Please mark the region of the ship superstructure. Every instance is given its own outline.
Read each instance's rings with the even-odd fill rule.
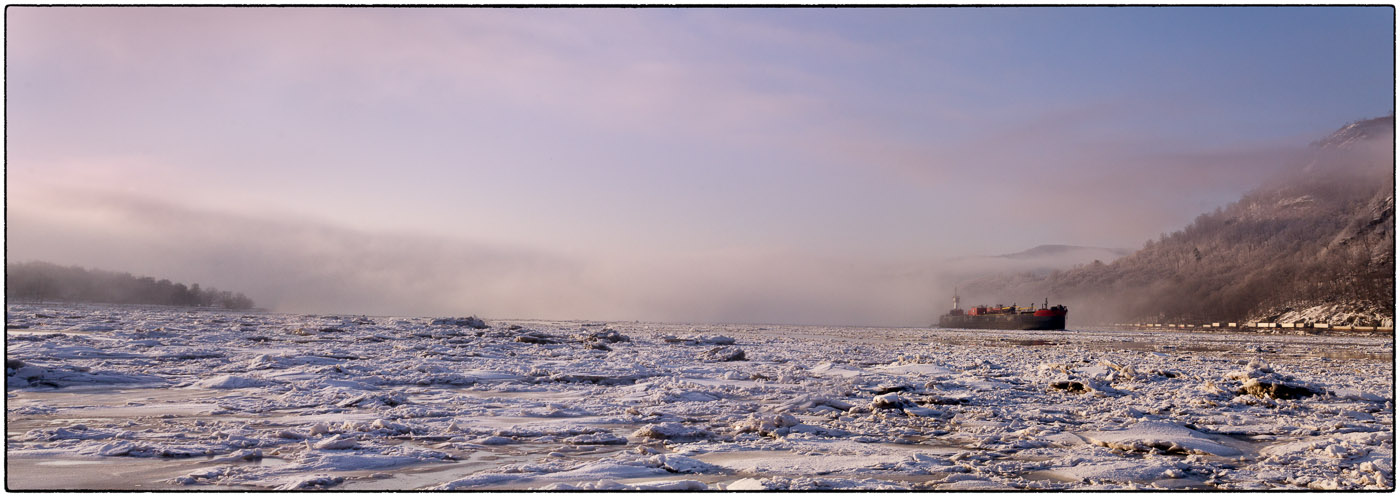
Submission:
[[[960,306],[960,298],[955,290],[953,300],[953,309],[940,317],[937,327],[944,328],[1022,330],[1062,330],[1066,328],[1067,307],[1063,305],[1050,306],[1047,298],[1040,308],[1033,306],[1028,307],[995,305],[996,306],[978,305],[963,311]]]

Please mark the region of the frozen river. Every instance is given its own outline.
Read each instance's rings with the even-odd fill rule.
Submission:
[[[426,318],[289,315],[114,306],[13,304],[7,306],[6,486],[21,489],[473,489],[1226,489],[1394,489],[1394,338],[1112,331],[1002,332],[927,329],[525,321],[475,322]]]

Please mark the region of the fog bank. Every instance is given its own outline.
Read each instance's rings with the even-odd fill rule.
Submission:
[[[268,309],[290,312],[407,315],[475,314],[498,318],[531,318],[927,326],[950,283],[936,280],[941,274],[926,262],[849,260],[788,248],[741,248],[670,253],[652,251],[593,253],[513,247],[472,240],[470,232],[455,237],[362,231],[296,217],[272,218],[197,209],[167,201],[110,192],[71,190],[17,191],[9,215],[8,258],[13,261],[37,260],[192,281],[243,292]]]

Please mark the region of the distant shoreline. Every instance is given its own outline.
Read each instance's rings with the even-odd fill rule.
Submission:
[[[141,308],[170,309],[180,309],[253,313],[272,313],[273,311],[263,308],[238,309],[214,306],[197,306],[166,304],[85,301],[57,300],[41,300],[18,298],[6,298],[5,302],[6,306],[14,304],[33,305],[86,305],[117,306]]]

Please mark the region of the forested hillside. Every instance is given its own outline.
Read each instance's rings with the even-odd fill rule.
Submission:
[[[251,309],[255,303],[243,294],[209,288],[202,290],[198,284],[187,285],[163,279],[158,281],[151,277],[139,277],[126,273],[119,273],[79,267],[65,267],[45,262],[10,263],[6,267],[6,299],[111,303],[219,307],[231,309]]]
[[[1183,230],[1149,241],[1143,249],[1107,264],[1096,263],[1046,274],[1018,274],[984,278],[963,284],[965,294],[979,296],[1048,296],[1052,301],[1068,303],[1075,321],[1082,324],[1118,322],[1311,321],[1336,324],[1387,325],[1393,324],[1395,244],[1393,140],[1394,116],[1357,122],[1311,145],[1311,155],[1297,170],[1273,179],[1233,204],[1201,216]]]

